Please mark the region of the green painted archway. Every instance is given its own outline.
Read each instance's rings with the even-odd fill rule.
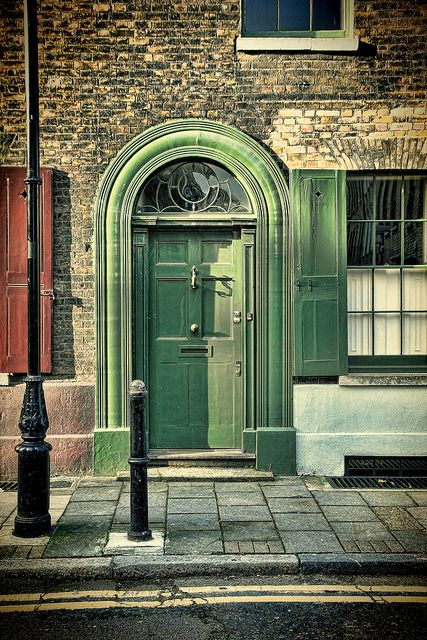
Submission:
[[[253,447],[256,451],[257,467],[287,474],[295,474],[295,432],[292,426],[291,329],[289,209],[288,190],[284,176],[273,159],[261,145],[247,135],[229,126],[202,120],[179,120],[151,128],[128,143],[110,164],[101,182],[97,199],[95,227],[96,267],[96,329],[97,359],[96,403],[97,421],[94,437],[94,467],[96,473],[109,473],[127,468],[128,448],[128,414],[127,391],[132,378],[132,260],[131,237],[132,216],[140,189],[150,175],[164,165],[181,159],[198,157],[220,163],[236,176],[246,190],[257,214],[256,241],[257,297],[256,304],[257,334],[256,381],[257,428],[253,435]]]

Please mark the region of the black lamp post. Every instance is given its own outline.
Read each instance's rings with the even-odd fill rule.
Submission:
[[[17,445],[16,450],[18,454],[18,508],[14,529],[14,535],[24,537],[33,537],[49,534],[51,527],[51,518],[49,512],[50,451],[52,446],[44,440],[48,426],[48,419],[45,405],[40,367],[40,188],[41,184],[39,156],[39,99],[38,76],[37,9],[37,0],[24,0],[25,44],[25,69],[27,128],[27,176],[25,180],[27,187],[27,228],[28,250],[27,262],[28,274],[28,374],[19,425],[23,442]]]

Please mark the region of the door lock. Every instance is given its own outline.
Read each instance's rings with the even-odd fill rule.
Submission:
[[[241,377],[242,371],[242,362],[240,361],[236,361],[235,366],[235,372],[237,377]]]
[[[234,311],[233,314],[233,321],[236,325],[237,324],[241,322],[241,318],[242,316],[241,311]]]

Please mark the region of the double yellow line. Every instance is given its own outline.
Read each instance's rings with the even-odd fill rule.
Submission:
[[[427,603],[427,587],[391,585],[287,584],[289,585],[252,585],[180,586],[176,594],[168,590],[101,590],[14,594],[0,595],[0,613],[25,613],[49,611],[123,608],[142,608],[147,609],[240,603],[369,603],[373,604],[396,603]]]

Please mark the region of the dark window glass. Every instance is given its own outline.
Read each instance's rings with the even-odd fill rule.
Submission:
[[[337,30],[341,28],[341,0],[313,0],[312,30]]]
[[[392,177],[388,178],[376,179],[376,218],[379,220],[392,220],[401,218],[401,190],[402,182],[401,178],[395,178]]]
[[[395,265],[401,263],[401,229],[400,224],[394,223],[382,223],[384,222],[376,224],[376,265]]]
[[[367,177],[365,178],[349,179],[347,183],[347,214],[348,220],[365,220],[373,219],[373,204],[374,182],[372,177]]]
[[[279,29],[283,31],[303,31],[310,30],[310,0],[279,0]]]
[[[245,28],[246,32],[253,33],[273,31],[277,31],[277,0],[246,0],[245,5]]]
[[[348,246],[348,265],[353,266],[369,265],[373,264],[372,240],[373,224],[369,223],[355,223],[351,222],[348,226],[347,242]]]
[[[416,178],[405,179],[404,186],[404,217],[407,219],[418,219],[427,217],[425,197],[425,188],[426,184],[424,178]]]
[[[408,223],[405,223],[404,238],[405,265],[421,265],[426,263],[427,254],[427,246],[425,234],[426,234],[426,224],[423,222],[412,222]]]

